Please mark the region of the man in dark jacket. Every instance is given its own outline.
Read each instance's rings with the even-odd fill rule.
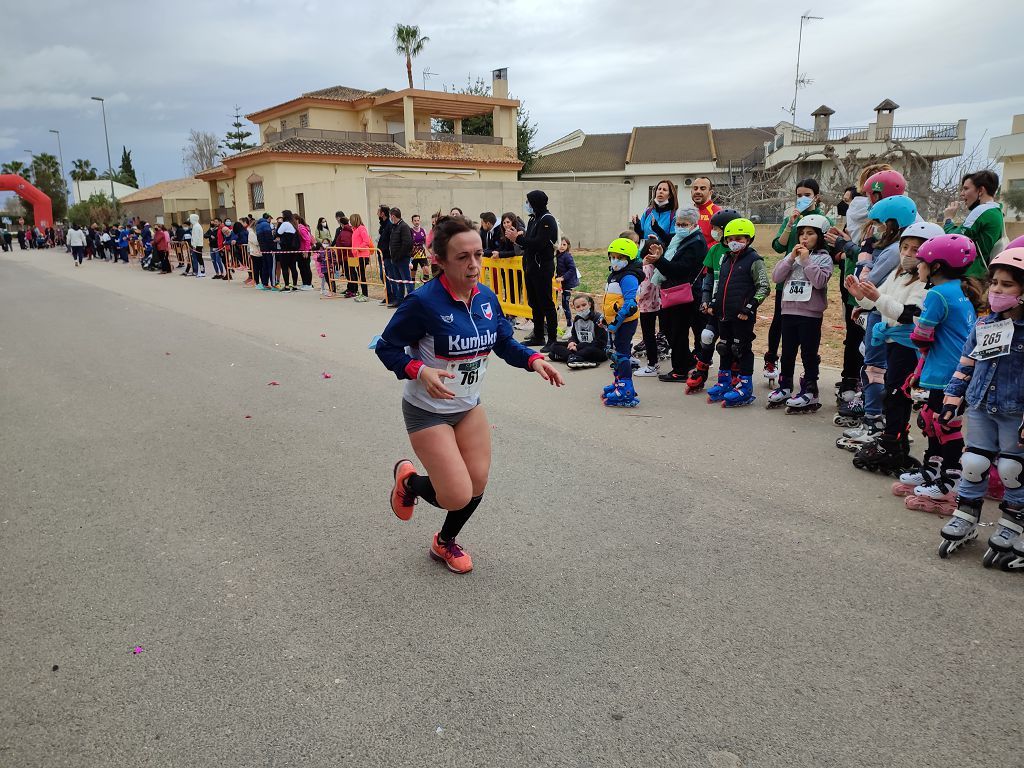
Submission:
[[[394,303],[393,294],[393,284],[388,278],[393,278],[389,249],[391,232],[390,207],[385,204],[381,204],[378,209],[379,228],[378,233],[378,249],[380,253],[378,264],[380,275],[385,284],[385,298],[378,302],[382,305]]]
[[[506,227],[505,237],[523,247],[523,263],[528,303],[532,310],[534,327],[532,334],[523,342],[530,346],[542,346],[541,352],[546,354],[557,339],[557,320],[552,283],[555,271],[555,251],[558,241],[558,227],[556,219],[547,209],[548,197],[543,191],[535,190],[528,193],[525,209],[529,219],[525,233]],[[545,325],[547,333],[545,342]]]
[[[413,248],[411,228],[402,218],[402,214],[399,208],[393,207],[390,212],[391,231],[389,241],[389,253],[391,260],[394,282],[392,292],[393,300],[388,306],[393,308],[397,307],[407,294],[412,280],[410,268]]]
[[[275,252],[277,248],[274,234],[274,227],[269,213],[265,213],[256,225],[255,229],[257,240],[262,256],[260,281],[265,289],[270,289],[274,281],[276,269],[276,263]]]
[[[335,217],[338,225],[335,231],[334,238],[332,245],[335,247],[342,247],[339,242],[340,234],[346,225],[348,225],[348,219],[343,211],[337,211]],[[344,224],[341,220],[345,220]],[[350,242],[349,247],[352,246]]]

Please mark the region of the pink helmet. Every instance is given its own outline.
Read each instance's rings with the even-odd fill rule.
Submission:
[[[1024,248],[1024,235],[1011,241],[1007,244],[1006,249],[1017,248]]]
[[[962,234],[944,234],[925,241],[920,247],[916,255],[917,259],[929,264],[941,262],[954,269],[964,269],[973,262],[978,254],[974,241]]]
[[[990,269],[999,266],[1014,267],[1024,271],[1024,237],[1016,239],[1022,242],[1019,246],[1013,246],[1013,244],[1002,252],[991,261],[989,265]]]
[[[865,182],[863,192],[870,200],[872,193],[878,193],[881,199],[904,194],[907,187],[906,181],[902,174],[894,170],[887,170],[874,173]]]

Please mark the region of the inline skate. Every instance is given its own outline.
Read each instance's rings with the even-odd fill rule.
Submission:
[[[916,487],[930,483],[940,476],[942,464],[941,456],[932,456],[920,468],[901,474],[897,482],[892,485],[892,494],[899,497],[906,497],[913,494]]]
[[[766,409],[776,409],[784,406],[792,397],[792,388],[789,382],[780,377],[778,386],[769,394],[767,398]]]
[[[631,379],[626,379],[620,381],[617,387],[603,397],[603,402],[605,406],[612,407],[622,407],[633,408],[639,405],[640,401],[635,390]]]
[[[813,413],[819,410],[822,406],[819,400],[816,386],[812,383],[809,387],[801,377],[801,386],[800,390],[797,394],[786,401],[786,414],[791,415]]]
[[[879,415],[877,416],[865,416],[860,426],[845,430],[842,436],[836,440],[836,446],[845,450],[855,452],[867,445],[873,443],[884,428],[884,419]]]
[[[956,495],[955,490],[960,477],[960,470],[942,470],[938,476],[929,483],[917,486],[914,490],[913,495],[908,495],[905,500],[905,507],[910,510],[921,511],[945,516],[952,514],[956,506]]]
[[[731,389],[724,394],[722,405],[726,408],[741,407],[751,404],[757,399],[753,392],[753,386],[752,377],[747,375],[741,375],[737,384]]]
[[[689,372],[686,384],[686,394],[693,394],[704,389],[709,373],[709,365],[699,360],[698,360],[694,369]]]
[[[778,367],[776,362],[765,359],[764,363],[763,374],[762,374],[769,388],[773,390],[779,387],[779,374]]]
[[[987,568],[997,564],[1006,570],[1012,570],[1008,566],[1017,558],[1012,554],[1015,544],[1021,540],[1021,535],[1024,531],[1024,509],[1014,508],[1004,502],[998,505],[1003,514],[997,525],[997,531],[988,539],[988,548],[983,558],[983,566]],[[1020,565],[1015,565],[1012,569],[1024,568],[1024,562]]]
[[[833,418],[833,425],[848,428],[859,424],[864,413],[863,397],[853,382],[839,382],[837,386],[836,398],[837,406],[837,413]]]
[[[859,469],[897,476],[918,466],[918,462],[908,455],[909,447],[904,438],[881,433],[877,440],[859,449],[854,456],[852,461],[854,466]]]
[[[940,531],[943,540],[938,551],[939,557],[945,559],[963,545],[977,538],[977,527],[980,516],[983,500],[981,499],[974,500],[957,497],[957,507],[952,517]]]
[[[718,374],[717,383],[707,390],[707,401],[710,403],[722,402],[726,393],[732,388],[732,376],[730,372],[720,370]]]

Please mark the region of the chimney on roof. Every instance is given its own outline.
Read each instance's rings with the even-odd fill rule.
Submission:
[[[503,99],[508,99],[508,87],[507,68],[497,69],[492,71],[492,97]]]
[[[830,116],[836,113],[829,107],[825,105],[821,105],[815,111],[811,113],[814,118],[814,132],[816,137],[820,135],[823,138],[819,139],[824,141],[827,136],[830,124]]]
[[[879,140],[886,140],[890,138],[892,130],[895,110],[900,106],[890,99],[886,99],[875,107],[876,117],[876,135]]]

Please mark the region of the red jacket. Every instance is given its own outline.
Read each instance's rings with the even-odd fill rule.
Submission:
[[[170,251],[170,241],[169,232],[162,230],[157,230],[154,235],[153,240],[153,247],[159,251]]]
[[[716,213],[723,209],[719,206],[710,201],[698,209],[699,215],[699,226],[704,236],[708,249],[716,243],[711,236],[711,217]]]

